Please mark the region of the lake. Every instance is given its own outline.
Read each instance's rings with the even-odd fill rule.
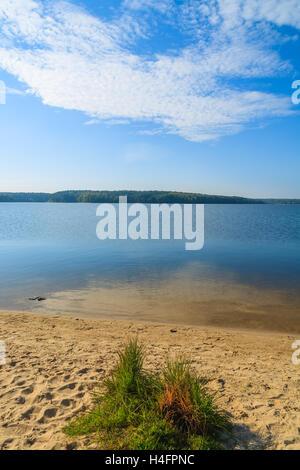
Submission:
[[[184,249],[185,242],[180,240],[110,240],[100,241],[96,236],[96,227],[99,219],[96,215],[96,204],[12,203],[0,203],[0,309],[63,314],[90,317],[131,320],[166,322],[172,324],[209,325],[300,333],[300,205],[205,205],[205,243],[203,249],[198,251],[188,251]],[[40,302],[28,300],[37,296],[46,297],[45,301]]]

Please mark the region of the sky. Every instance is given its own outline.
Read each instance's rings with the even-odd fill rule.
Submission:
[[[255,197],[300,198],[300,104],[292,103],[293,83],[300,78],[300,0],[159,0],[77,0],[0,0],[0,79],[6,90],[6,101],[0,105],[0,191],[53,192],[68,189],[157,189]]]

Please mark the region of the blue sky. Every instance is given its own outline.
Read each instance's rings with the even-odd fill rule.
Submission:
[[[78,1],[0,0],[0,78],[7,87],[6,105],[0,105],[1,144],[0,165],[0,191],[54,191],[66,189],[161,189],[259,197],[300,197],[299,175],[300,171],[299,106],[291,102],[293,80],[300,80],[300,2],[296,0],[213,0],[86,0]]]

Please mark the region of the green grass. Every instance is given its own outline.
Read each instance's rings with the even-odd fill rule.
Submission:
[[[201,379],[192,371],[189,361],[183,358],[178,358],[172,361],[168,360],[160,374],[152,374],[146,371],[143,366],[145,357],[144,347],[135,340],[131,340],[119,354],[118,363],[95,396],[94,407],[88,412],[79,416],[64,428],[64,432],[69,436],[90,435],[91,441],[96,442],[99,448],[119,450],[123,449],[140,450],[206,450],[222,448],[219,436],[220,432],[228,428],[228,421],[224,412],[217,407],[214,395],[208,392],[205,380]]]

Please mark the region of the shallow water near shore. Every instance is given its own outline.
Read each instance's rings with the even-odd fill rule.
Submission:
[[[184,241],[148,240],[141,241],[123,240],[99,241],[96,236],[96,226],[99,219],[96,215],[97,204],[70,204],[0,203],[0,309],[66,314],[89,317],[212,325],[288,332],[300,332],[300,205],[205,205],[205,247],[199,251],[185,251]],[[29,297],[44,296],[46,301],[30,301]]]

